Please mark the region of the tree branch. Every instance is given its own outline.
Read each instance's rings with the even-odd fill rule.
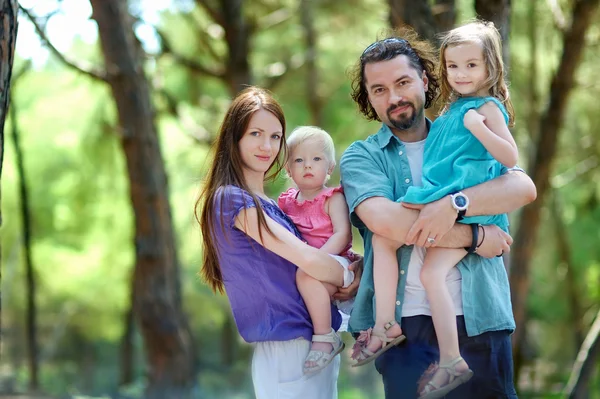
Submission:
[[[573,398],[581,398],[583,394],[588,392],[589,381],[594,369],[595,362],[600,348],[600,343],[599,339],[600,333],[600,312],[599,312],[586,337],[580,349],[573,366],[569,380],[563,392],[566,397]]]
[[[212,146],[214,136],[203,126],[194,121],[191,117],[182,115],[177,108],[177,100],[163,88],[156,88],[156,90],[164,99],[166,103],[166,112],[176,118],[179,124],[186,135],[188,137],[198,144]]]
[[[31,69],[32,64],[31,60],[26,60],[24,64],[18,71],[14,72],[13,73],[11,78],[13,87],[20,78],[27,72]]]
[[[551,178],[551,186],[555,189],[561,188],[575,180],[580,176],[598,167],[599,161],[598,156],[592,154],[591,156],[581,161],[571,168],[564,172],[560,174],[556,175]]]
[[[274,27],[290,19],[294,16],[293,10],[289,8],[281,8],[262,17],[253,23],[254,29],[259,30],[266,30]]]
[[[170,43],[164,34],[155,26],[155,30],[161,41],[162,50],[162,54],[164,55],[168,54],[177,62],[191,71],[196,73],[221,79],[225,78],[225,73],[221,71],[210,69],[195,60],[189,58],[180,54],[176,53],[172,48]]]
[[[197,32],[198,38],[202,45],[206,48],[208,53],[216,62],[223,63],[223,59],[217,52],[212,44],[212,40],[215,39],[209,33],[202,29],[195,17],[190,13],[185,13],[184,17],[191,25],[195,32]]]
[[[34,26],[37,33],[40,38],[46,46],[62,63],[78,72],[89,76],[96,80],[107,82],[107,73],[102,69],[83,65],[73,60],[70,60],[55,47],[48,38],[44,30],[36,20],[36,19],[29,10],[19,5],[20,10],[24,13]]]
[[[225,22],[221,14],[210,6],[208,4],[206,0],[196,0],[196,4],[197,4],[202,8],[205,10],[205,11],[214,21],[215,22],[223,27],[225,26]]]
[[[263,87],[271,91],[274,91],[276,87],[283,79],[289,72],[297,70],[304,66],[309,55],[305,53],[301,56],[295,55],[289,56],[286,60],[281,62],[283,64],[281,73],[273,74],[268,77],[263,83]]]
[[[550,9],[556,27],[560,31],[564,33],[567,28],[567,24],[566,19],[559,5],[557,0],[547,0],[547,3]]]

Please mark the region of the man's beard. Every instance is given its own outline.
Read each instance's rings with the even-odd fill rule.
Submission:
[[[390,122],[393,127],[399,130],[406,130],[412,127],[416,119],[417,115],[416,110],[413,104],[409,102],[401,102],[391,106],[387,111],[387,115]],[[400,107],[403,107],[407,105],[411,107],[412,113],[408,116],[401,116],[404,114],[397,115],[402,119],[393,119],[391,115],[390,116],[391,112]]]

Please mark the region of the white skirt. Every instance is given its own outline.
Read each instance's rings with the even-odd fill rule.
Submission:
[[[300,338],[295,340],[285,341],[270,341],[256,343],[252,363],[252,376],[256,399],[337,399],[337,382],[340,365],[340,355],[336,356],[328,366],[319,372],[305,376],[302,370],[305,359],[310,349],[311,343],[304,339]]]

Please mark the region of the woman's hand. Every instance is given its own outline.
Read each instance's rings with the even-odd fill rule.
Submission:
[[[345,288],[339,287],[338,290],[332,297],[335,300],[344,301],[349,300],[355,297],[358,291],[359,285],[363,270],[363,257],[357,254],[353,254],[354,256],[354,262],[349,265],[349,270],[354,272],[354,279],[350,285]]]

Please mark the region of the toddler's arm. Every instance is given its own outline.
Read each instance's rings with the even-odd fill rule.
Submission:
[[[495,103],[491,102],[487,102],[476,111],[471,109],[465,114],[463,122],[465,126],[484,146],[488,151],[497,161],[510,168],[516,166],[518,157],[518,151],[517,146],[506,124],[503,114]]]
[[[335,192],[327,201],[325,204],[325,212],[330,216],[333,227],[333,234],[321,248],[323,250],[331,254],[338,255],[346,248],[351,239],[351,224],[350,224],[348,207],[343,194],[339,192]]]

